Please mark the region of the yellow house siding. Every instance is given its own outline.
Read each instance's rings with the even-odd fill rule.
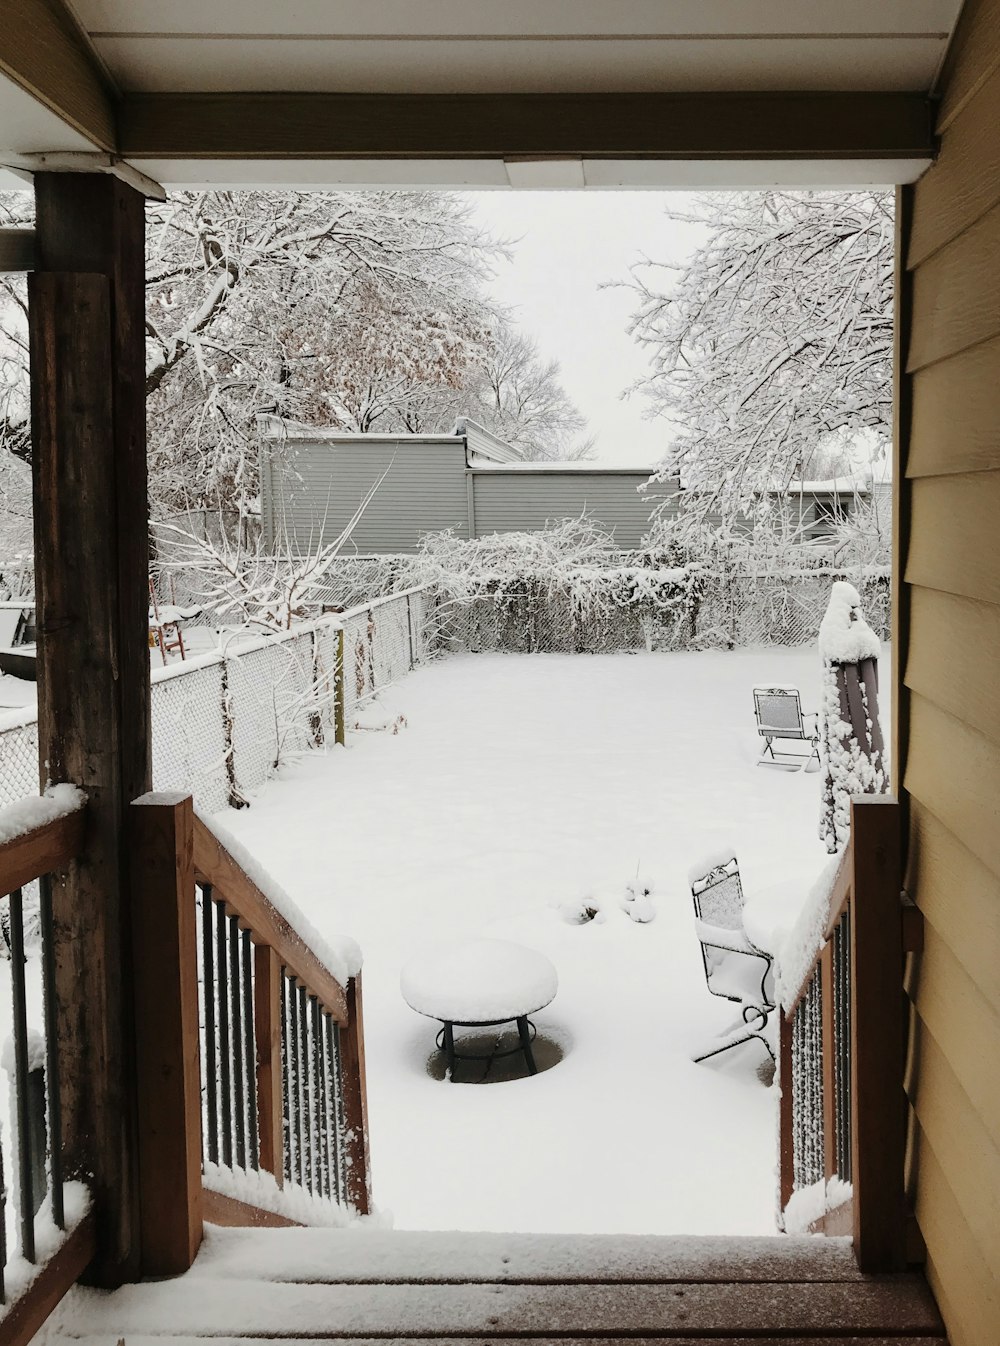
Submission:
[[[926,918],[924,952],[910,959],[908,987],[915,1007],[908,1087],[912,1106],[911,1185],[928,1255],[928,1271],[954,1346],[995,1346],[1000,1340],[1000,954],[1000,543],[1000,0],[968,0],[944,73],[939,128],[943,132],[939,160],[911,193],[911,215],[904,223],[908,280],[901,288],[905,370],[899,401],[903,548],[896,564],[906,622],[898,648],[902,784],[909,815],[906,887]]]

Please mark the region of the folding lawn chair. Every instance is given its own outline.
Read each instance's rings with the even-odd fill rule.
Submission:
[[[776,766],[786,770],[818,770],[820,766],[818,718],[816,712],[803,712],[798,689],[794,686],[777,685],[768,687],[755,687],[753,691],[755,714],[759,734],[765,739],[765,745],[756,765]],[[810,745],[809,754],[782,750],[777,756],[772,745],[775,739],[799,741]]]
[[[744,899],[737,861],[734,857],[715,866],[703,875],[692,880],[691,888],[695,910],[697,935],[700,942],[707,986],[709,993],[742,1004],[741,1020],[693,1059],[699,1062],[753,1039],[761,1042],[773,1060],[774,1053],[763,1031],[775,1006],[770,987],[772,956],[754,945],[746,933],[743,922]]]

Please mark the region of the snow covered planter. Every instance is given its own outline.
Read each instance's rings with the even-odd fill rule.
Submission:
[[[823,664],[821,691],[821,734],[824,774],[819,835],[832,855],[845,844],[850,836],[850,798],[855,795],[884,793],[887,787],[888,774],[878,709],[878,680],[877,663],[881,648],[880,641],[862,617],[859,594],[851,584],[841,581],[833,583],[828,609],[820,627],[819,648]]]

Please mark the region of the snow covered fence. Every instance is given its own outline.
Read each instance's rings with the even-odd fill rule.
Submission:
[[[343,708],[345,721],[370,698],[427,658],[434,647],[433,603],[425,591],[414,590],[375,600],[364,606],[297,626],[290,631],[250,638],[231,636],[221,649],[152,671],[153,778],[156,789],[192,790],[198,807],[207,811],[248,802],[280,764],[315,746],[334,741],[338,722],[337,684],[340,634],[343,630]],[[37,716],[34,708],[6,715],[0,723],[0,806],[38,792]]]
[[[753,574],[711,571],[694,565],[660,571],[632,564],[575,570],[557,579],[543,573],[501,579],[474,595],[440,595],[441,640],[444,648],[480,651],[605,653],[632,650],[691,650],[772,645],[794,646],[815,642],[833,581],[848,578],[843,571],[813,569],[786,573]],[[877,570],[851,578],[861,592],[873,626],[887,636],[890,618],[890,584],[888,572]]]

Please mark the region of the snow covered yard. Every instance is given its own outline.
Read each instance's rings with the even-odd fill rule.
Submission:
[[[584,656],[456,656],[412,673],[380,702],[408,722],[398,733],[354,732],[347,748],[307,757],[266,788],[250,810],[219,815],[325,934],[352,934],[362,946],[371,1146],[376,1203],[402,1228],[576,1232],[769,1233],[774,1231],[776,1092],[759,1078],[767,1056],[754,1042],[698,1066],[689,1057],[736,1018],[738,1007],[707,994],[696,935],[687,872],[704,855],[731,844],[739,859],[754,937],[774,945],[828,857],[817,836],[820,775],[758,768],[751,689],[758,682],[796,683],[809,710],[818,704],[819,664],[814,649],[722,653]],[[429,1073],[436,1023],[408,1009],[399,990],[400,968],[419,951],[481,934],[518,941],[546,953],[559,971],[559,994],[534,1020],[564,1051],[564,1059],[536,1076],[481,1087],[449,1083]],[[652,887],[653,921],[635,922],[622,907],[627,884],[638,876]],[[583,898],[600,909],[596,920],[572,925],[560,909]]]

